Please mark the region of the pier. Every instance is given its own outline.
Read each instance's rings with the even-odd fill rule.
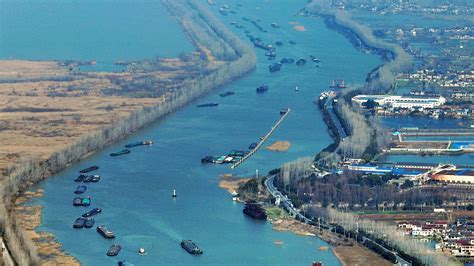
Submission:
[[[258,150],[263,144],[273,133],[280,125],[285,119],[289,114],[291,110],[290,108],[285,109],[287,110],[271,128],[269,132],[258,142],[256,147],[253,149],[247,154],[239,160],[233,164],[231,165],[231,169],[233,169],[237,167],[243,163],[246,160],[256,153]]]
[[[407,136],[474,136],[474,129],[458,128],[460,129],[417,129],[409,130],[403,129],[398,131],[398,135]]]

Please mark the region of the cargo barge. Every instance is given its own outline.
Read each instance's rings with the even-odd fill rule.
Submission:
[[[268,90],[268,85],[264,84],[256,88],[256,92],[260,94],[263,93],[267,92]]]
[[[243,213],[255,219],[264,220],[268,219],[267,218],[267,216],[265,210],[258,204],[254,202],[247,202],[243,210]]]
[[[93,216],[102,212],[102,209],[98,208],[95,208],[91,210],[90,211],[83,214],[82,217],[86,217],[85,218]]]
[[[80,170],[79,172],[82,173],[86,173],[97,170],[100,168],[97,166],[92,166],[90,167],[89,167],[85,169]]]
[[[117,256],[121,250],[121,246],[117,244],[113,244],[109,249],[106,254],[108,256]]]
[[[123,149],[125,150],[122,150],[118,152],[111,153],[110,156],[116,157],[114,156],[119,156],[131,153],[132,152],[128,149]]]
[[[105,225],[101,225],[97,227],[97,232],[105,238],[111,239],[116,237],[115,236],[113,232],[107,229]]]
[[[195,255],[199,255],[203,253],[203,252],[193,241],[189,240],[182,240],[181,243],[181,247],[187,251],[189,253]]]
[[[128,144],[125,145],[126,148],[130,148],[140,146],[148,145],[152,145],[154,143],[151,141],[141,141],[137,142]]]
[[[78,186],[74,192],[76,194],[80,194],[84,193],[87,189],[87,187],[85,186]]]
[[[227,97],[235,94],[235,92],[230,91],[220,94],[221,97]]]
[[[212,103],[208,103],[197,105],[197,107],[215,107],[219,105],[219,104],[215,102],[210,102]]]

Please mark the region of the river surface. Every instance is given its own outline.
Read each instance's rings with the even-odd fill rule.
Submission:
[[[159,1],[96,0],[85,0],[81,1],[67,0],[0,0],[0,59],[59,60],[97,61],[97,65],[93,67],[82,67],[82,69],[113,71],[121,68],[114,65],[115,60],[133,60],[151,58],[158,56],[174,56],[181,52],[189,52],[194,50],[193,46],[186,38],[181,28],[167,12]]]
[[[120,259],[136,265],[193,265],[309,265],[313,260],[321,261],[326,265],[340,265],[332,251],[319,251],[319,247],[329,245],[315,237],[303,237],[287,232],[274,232],[270,223],[252,220],[242,214],[242,205],[231,201],[230,194],[218,187],[220,174],[228,173],[244,176],[254,174],[257,168],[261,174],[284,163],[305,156],[313,156],[332,141],[328,134],[320,112],[312,100],[327,89],[333,79],[344,78],[348,84],[362,83],[367,73],[381,62],[377,55],[361,53],[351,46],[350,42],[336,32],[327,29],[321,19],[295,16],[307,1],[249,1],[240,1],[244,6],[235,9],[237,1],[226,1],[237,14],[219,15],[217,5],[211,9],[246,42],[245,31],[228,25],[234,20],[246,26],[254,35],[262,37],[266,43],[281,40],[285,44],[277,49],[278,57],[306,58],[309,62],[305,66],[284,65],[280,72],[270,73],[267,68],[269,63],[262,50],[257,50],[258,66],[254,72],[207,95],[148,127],[73,165],[38,185],[45,190],[45,196],[35,202],[44,206],[42,225],[38,230],[54,233],[66,252],[76,257],[85,265],[111,265]],[[225,154],[233,149],[245,149],[270,129],[279,116],[280,108],[289,107],[293,110],[267,143],[279,140],[289,140],[292,145],[288,152],[277,153],[262,149],[237,169],[231,170],[228,165],[202,165],[200,160],[203,156]],[[99,183],[89,185],[86,194],[92,197],[91,208],[72,207],[73,192],[77,184],[73,182],[79,170],[91,165],[99,165],[102,179]],[[118,235],[117,239],[109,241],[102,238],[92,229],[72,229],[74,219],[93,207],[100,207],[104,211],[96,217],[97,224],[105,224]],[[165,38],[174,44],[172,48],[158,47],[158,54],[176,54],[177,50],[188,51],[189,45],[180,38],[157,29],[160,41]],[[147,139],[154,140],[154,146],[133,148],[131,155],[110,158],[109,153],[119,150],[127,143]],[[203,256],[191,256],[179,247],[181,239],[193,239],[204,251]],[[145,11],[142,20],[150,20],[157,28],[170,18],[162,17],[165,11],[161,5],[155,16],[152,11]],[[119,243],[124,248],[117,258],[109,258],[104,254],[112,243]],[[260,19],[260,24],[269,31],[261,34],[251,23],[242,20],[243,16]],[[221,105],[213,108],[196,108],[195,104],[216,101]],[[269,84],[269,91],[261,95],[256,95],[255,88],[264,83]],[[305,27],[306,31],[296,31],[289,22],[296,22]],[[321,59],[320,68],[310,61],[310,54]],[[147,256],[139,256],[137,250],[140,246],[148,250]],[[226,91],[235,91],[235,95],[223,98],[218,95]],[[91,13],[88,20],[102,20],[97,13]],[[145,36],[146,26],[133,28]],[[66,57],[75,58],[73,50],[64,51]],[[277,29],[269,26],[273,21],[282,26]],[[170,197],[174,188],[178,193],[177,199]],[[101,2],[100,6],[106,3],[113,9],[117,8],[109,2]],[[82,58],[89,58],[86,49]],[[282,241],[282,245],[273,244],[277,240]],[[289,45],[290,40],[296,41],[296,45]],[[41,56],[32,51],[30,55]],[[54,56],[54,51],[47,52]]]

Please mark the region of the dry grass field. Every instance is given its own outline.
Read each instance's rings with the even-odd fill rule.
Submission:
[[[23,159],[36,158],[46,159],[54,152],[66,147],[82,136],[129,115],[133,111],[160,104],[164,99],[164,95],[169,92],[178,89],[185,76],[190,76],[198,69],[193,68],[195,61],[185,61],[177,59],[160,59],[159,64],[152,64],[144,63],[132,70],[122,73],[91,73],[69,72],[70,66],[62,66],[57,62],[23,61],[16,60],[0,62],[0,173],[5,174],[7,168],[20,163]]]

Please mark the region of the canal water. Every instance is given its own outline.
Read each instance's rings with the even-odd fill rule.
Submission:
[[[93,67],[81,67],[89,70],[112,71],[122,68],[114,65],[115,60],[131,60],[151,58],[158,56],[174,56],[181,52],[189,52],[194,50],[192,44],[187,40],[183,31],[158,1],[98,0],[85,0],[81,1],[67,0],[1,0],[0,5],[0,59],[57,60],[97,61],[97,65]]]
[[[53,233],[62,244],[65,251],[76,257],[85,265],[111,265],[120,259],[136,265],[193,265],[309,265],[312,260],[321,261],[326,265],[340,265],[333,252],[318,249],[328,244],[314,237],[303,237],[287,232],[274,232],[270,223],[252,220],[242,214],[242,205],[232,201],[228,193],[218,187],[220,174],[230,173],[242,176],[253,175],[257,169],[262,174],[286,162],[305,156],[313,156],[331,142],[319,110],[313,101],[322,91],[327,90],[333,79],[342,78],[349,84],[363,83],[367,73],[381,62],[377,56],[358,52],[343,36],[326,28],[321,19],[296,16],[306,1],[240,1],[242,7],[236,8],[236,0],[226,2],[237,14],[219,15],[217,5],[211,9],[246,42],[244,30],[230,26],[232,20],[238,21],[266,42],[282,41],[284,45],[277,50],[279,61],[282,57],[305,58],[309,61],[305,66],[284,65],[280,72],[270,73],[267,68],[269,63],[262,50],[256,50],[259,64],[254,72],[194,102],[148,127],[53,176],[39,185],[46,193],[35,202],[44,206],[42,224],[38,230]],[[263,149],[237,169],[231,170],[228,165],[202,165],[200,160],[203,156],[224,154],[234,149],[245,149],[267,131],[278,118],[280,109],[288,106],[293,110],[267,143],[282,139],[291,142],[291,148],[286,152],[277,153]],[[90,184],[85,194],[92,197],[91,208],[72,207],[73,192],[77,184],[73,182],[79,170],[91,165],[101,166],[97,173],[103,177],[99,183]],[[72,224],[76,217],[95,206],[104,210],[96,218],[96,223],[106,225],[117,234],[116,240],[104,240],[92,229],[73,229]],[[179,37],[157,30],[160,40],[166,39],[174,44],[173,48],[157,46],[160,54],[176,54],[177,50],[188,51],[190,46]],[[109,153],[120,150],[126,143],[149,139],[154,141],[153,146],[133,148],[131,154],[119,157],[110,157]],[[142,19],[159,28],[170,18],[163,18],[164,10],[160,4],[158,11],[145,11]],[[179,247],[181,239],[193,239],[204,251],[203,256],[191,256]],[[111,243],[121,244],[123,249],[118,257],[110,258],[104,255]],[[258,19],[267,32],[260,32],[251,24],[242,20],[243,16]],[[195,104],[217,101],[220,106],[212,108],[197,108]],[[261,95],[256,95],[255,88],[264,83],[269,85],[269,91]],[[319,67],[309,60],[310,54],[322,60]],[[93,13],[87,21],[103,20],[98,13]],[[226,91],[235,91],[235,95],[223,98],[218,95]],[[145,257],[136,252],[140,246],[149,251]],[[141,57],[140,52],[128,51],[124,54]],[[100,4],[115,9],[115,4],[105,1]],[[304,31],[294,30],[295,23],[304,27]],[[269,27],[272,22],[279,23],[280,29]],[[74,58],[74,53],[65,51],[65,56]],[[170,197],[174,188],[177,192],[177,198]],[[290,40],[296,41],[296,45],[289,45]],[[135,2],[122,2],[134,6]],[[141,26],[133,29],[142,32]],[[281,245],[274,244],[278,240],[282,241]],[[115,54],[120,59],[123,54]]]

